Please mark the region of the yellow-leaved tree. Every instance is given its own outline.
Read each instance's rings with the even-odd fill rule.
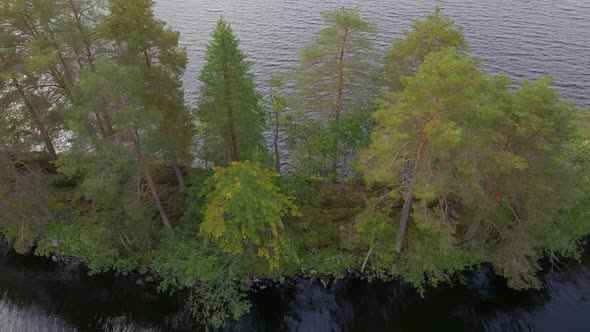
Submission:
[[[246,162],[233,162],[228,168],[218,168],[210,182],[213,189],[207,197],[207,203],[205,207],[204,219],[200,227],[200,232],[214,241],[224,251],[234,255],[251,255],[255,254],[268,260],[271,270],[279,268],[279,262],[297,259],[296,254],[284,229],[283,217],[300,215],[299,210],[291,198],[281,193],[279,188],[274,184],[273,179],[278,177],[278,173],[262,168],[257,163]]]

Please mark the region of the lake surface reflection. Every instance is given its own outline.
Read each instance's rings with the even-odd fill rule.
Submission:
[[[344,280],[330,284],[326,288],[318,281],[300,280],[295,285],[269,288],[252,294],[253,313],[226,327],[227,331],[484,331],[589,331],[590,322],[590,252],[583,256],[581,263],[571,262],[563,263],[556,269],[544,272],[544,289],[529,291],[516,291],[506,288],[506,282],[488,270],[466,274],[466,282],[427,290],[422,299],[411,286],[395,281],[370,283],[360,279]],[[84,266],[76,265],[60,266],[47,259],[9,253],[0,260],[0,331],[192,331],[201,330],[184,307],[184,294],[170,296],[157,293],[152,286],[142,287],[129,280],[108,273],[97,276],[87,276]]]

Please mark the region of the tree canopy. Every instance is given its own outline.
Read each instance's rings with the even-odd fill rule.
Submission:
[[[424,18],[415,20],[412,24],[411,29],[403,31],[403,38],[394,39],[393,47],[385,54],[384,81],[385,85],[392,91],[398,91],[403,89],[401,77],[414,74],[425,58],[429,54],[445,48],[453,47],[459,52],[467,52],[469,47],[462,32],[463,28],[455,24],[454,20],[440,15],[440,7],[437,7],[433,13],[428,15]]]
[[[378,29],[372,24],[362,19],[358,8],[342,8],[321,13],[325,25],[301,51],[299,62],[292,71],[295,88],[289,104],[297,113],[289,118],[289,141],[293,156],[295,166],[310,175],[323,176],[336,173],[339,166],[343,166],[350,155],[363,140],[367,131],[367,121],[371,110],[370,103],[376,96],[374,54],[371,39]]]
[[[255,90],[256,86],[250,69],[251,63],[245,60],[245,56],[239,48],[239,42],[228,23],[221,16],[212,34],[212,39],[207,46],[205,57],[205,63],[201,71],[199,78],[202,83],[200,91],[200,99],[197,111],[198,118],[202,125],[203,153],[204,158],[218,165],[228,165],[233,162],[252,158],[261,147],[264,122],[264,115],[261,105],[261,95]]]
[[[533,83],[525,81],[515,92],[509,89],[511,82],[503,77],[484,76],[474,60],[450,47],[428,55],[414,76],[402,77],[403,91],[396,95],[393,106],[385,106],[374,113],[378,128],[373,133],[371,146],[361,157],[361,167],[368,181],[388,184],[389,197],[404,201],[395,247],[395,251],[402,253],[409,219],[415,231],[429,229],[446,235],[444,244],[476,251],[483,250],[515,287],[535,286],[534,272],[540,244],[559,212],[572,207],[581,197],[579,176],[564,157],[564,146],[583,135],[578,126],[578,112],[571,103],[560,101],[550,85],[551,78],[545,77]]]

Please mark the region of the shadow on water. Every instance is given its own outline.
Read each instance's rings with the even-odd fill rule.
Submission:
[[[497,331],[588,331],[590,326],[590,254],[585,254],[581,263],[568,262],[560,266],[560,271],[545,271],[543,290],[515,291],[507,288],[505,281],[486,268],[466,273],[465,282],[426,290],[424,297],[420,296],[414,288],[402,283],[350,279],[324,285],[318,281],[301,279],[294,285],[268,288],[252,294],[253,312],[227,327],[228,331]],[[112,272],[89,277],[85,267],[79,264],[59,265],[48,259],[31,256],[19,256],[2,247],[0,253],[0,331],[197,331],[196,324],[184,308],[184,295],[169,296],[157,293],[154,286],[140,287],[131,280],[116,277]]]

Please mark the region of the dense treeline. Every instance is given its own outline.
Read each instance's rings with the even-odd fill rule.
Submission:
[[[181,80],[187,61],[185,50],[178,46],[179,35],[153,16],[152,0],[6,0],[0,6],[0,232],[20,253],[75,256],[87,262],[93,271],[150,269],[162,275],[161,289],[191,288],[191,307],[195,315],[217,325],[248,310],[245,281],[253,277],[276,278],[306,270],[316,274],[340,276],[351,267],[382,278],[401,277],[419,287],[449,280],[464,269],[488,263],[515,288],[538,287],[539,258],[580,255],[579,239],[590,232],[588,189],[590,174],[587,111],[560,99],[547,76],[519,85],[504,76],[488,75],[471,56],[461,28],[438,11],[414,22],[385,54],[377,54],[370,41],[378,28],[361,18],[358,8],[342,8],[323,13],[324,26],[304,48],[292,70],[270,77],[268,107],[254,82],[251,67],[230,24],[220,17],[207,45],[197,106],[185,104]],[[286,137],[288,156],[278,149],[279,137]],[[264,131],[270,132],[270,142],[264,142]]]

